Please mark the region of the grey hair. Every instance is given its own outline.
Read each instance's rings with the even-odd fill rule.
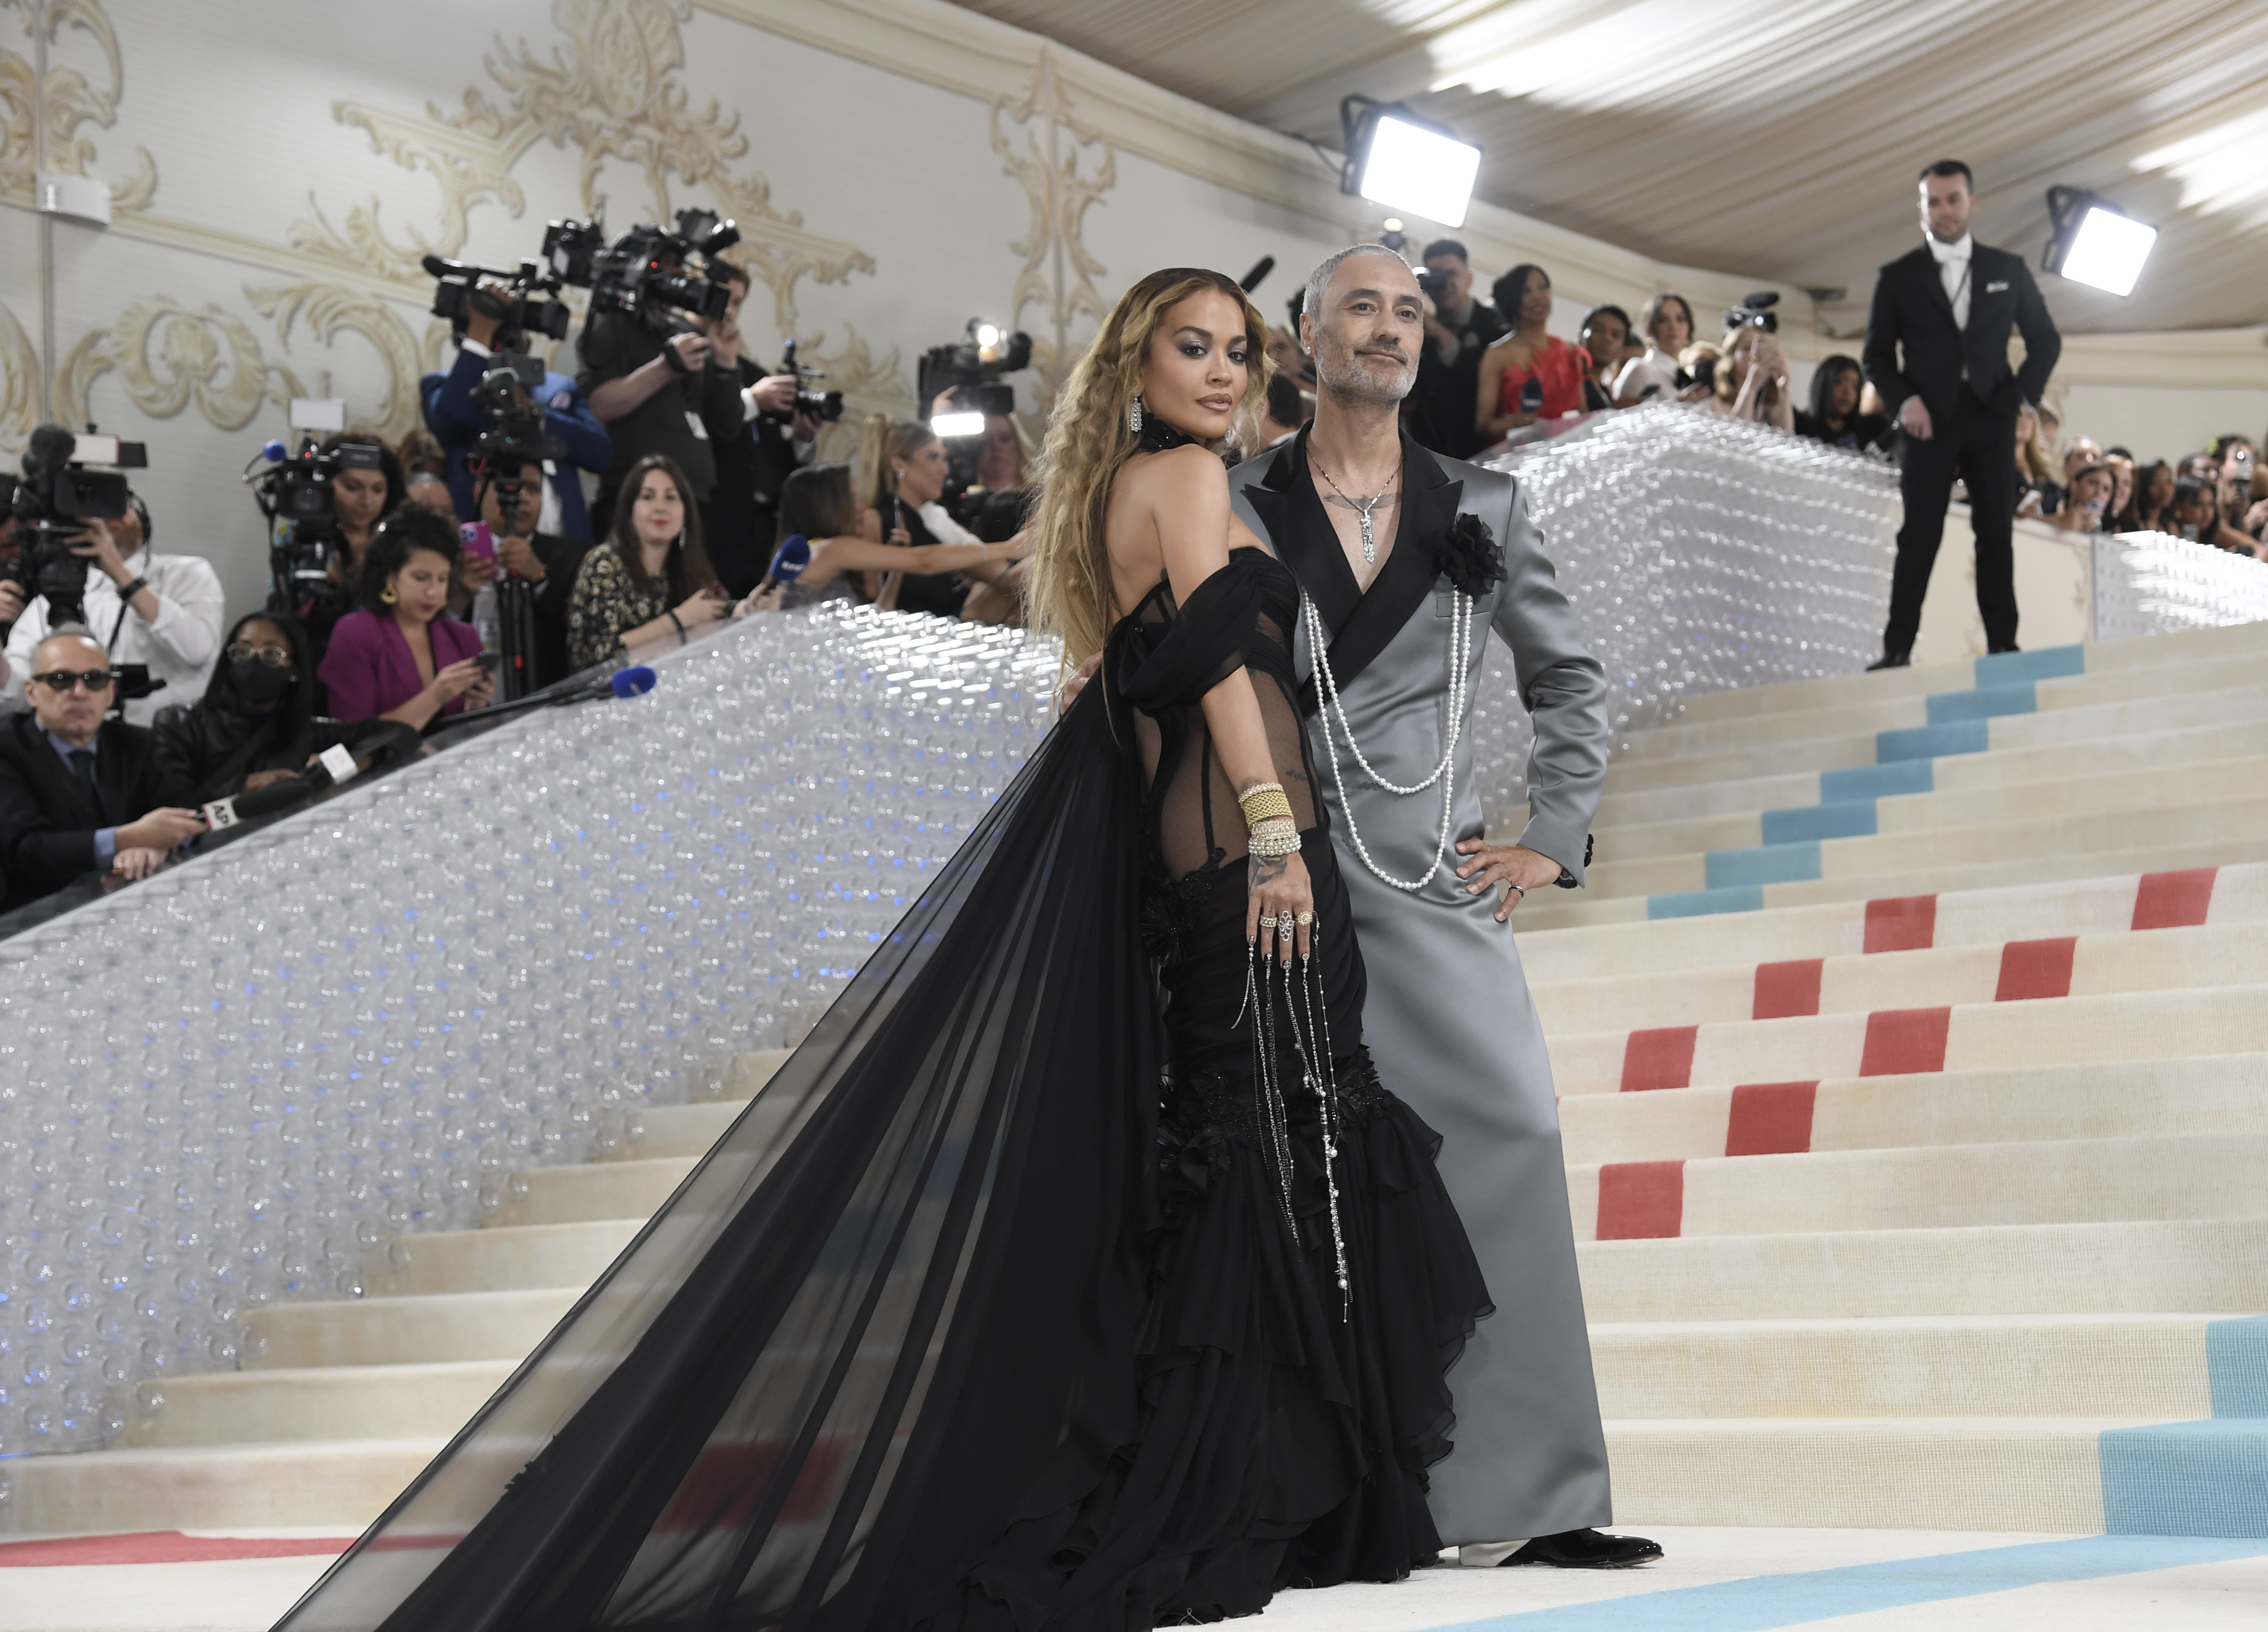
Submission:
[[[1381,243],[1369,242],[1354,245],[1332,254],[1315,267],[1307,280],[1301,314],[1318,314],[1325,288],[1331,276],[1341,264],[1352,258],[1364,255],[1379,255],[1395,259],[1408,270],[1409,262],[1398,252]]]
[[[56,638],[73,638],[84,639],[99,648],[104,648],[102,640],[88,627],[81,624],[68,623],[50,628],[41,636],[40,645]]]

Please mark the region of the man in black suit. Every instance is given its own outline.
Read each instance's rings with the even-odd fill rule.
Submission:
[[[60,890],[83,875],[108,872],[136,879],[155,869],[173,849],[206,829],[205,818],[188,806],[191,794],[162,764],[151,730],[118,720],[104,720],[112,680],[106,649],[84,629],[70,628],[51,634],[35,648],[26,692],[32,712],[12,714],[0,727],[0,868],[6,879],[4,911]]]
[[[1865,373],[1904,432],[1901,485],[1904,501],[1882,657],[1874,668],[1904,667],[1909,662],[1955,474],[1965,481],[1975,540],[1977,600],[1991,651],[2015,651],[2018,615],[2013,584],[2012,526],[2015,498],[2014,426],[2019,407],[2037,401],[2060,352],[2060,338],[2029,270],[2017,255],[1975,244],[1969,230],[1976,199],[1970,169],[1958,160],[1940,160],[1919,176],[1924,245],[1880,270],[1862,350]],[[2007,356],[2012,328],[2022,335],[2026,355],[2021,369],[2011,372]]]

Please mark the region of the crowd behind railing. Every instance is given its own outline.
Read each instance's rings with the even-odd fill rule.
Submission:
[[[286,796],[415,756],[424,739],[494,703],[508,661],[518,696],[731,617],[839,598],[993,624],[1020,622],[1032,475],[1027,433],[1009,414],[987,414],[981,432],[947,442],[925,421],[866,420],[854,462],[817,457],[822,420],[838,412],[788,364],[770,370],[747,354],[738,322],[748,275],[720,261],[728,302],[664,326],[597,306],[555,371],[532,358],[509,298],[460,302],[452,366],[422,381],[423,426],[398,443],[350,430],[323,441],[336,542],[318,581],[229,620],[218,574],[200,557],[158,551],[147,503],[85,523],[71,550],[86,562],[81,605],[62,617],[9,566],[23,550],[17,506],[0,504],[0,627],[8,668],[0,728],[0,915],[86,882],[140,878],[232,816],[214,807]],[[1419,443],[1458,457],[1545,434],[1564,422],[1664,399],[1895,462],[1901,434],[1852,356],[1821,358],[1799,405],[1768,296],[1754,298],[1704,330],[1689,300],[1665,291],[1631,316],[1611,303],[1587,310],[1572,343],[1551,333],[1553,284],[1542,266],[1514,266],[1480,299],[1465,247],[1446,238],[1425,246],[1421,282],[1432,305],[1404,424]],[[2232,433],[2175,461],[2070,437],[2047,408],[2025,407],[2017,419],[2018,512],[2070,532],[2160,531],[2268,560],[2268,483],[2251,439]],[[1246,457],[1294,434],[1307,416],[1312,375],[1292,321],[1270,336],[1275,374]],[[504,366],[515,368],[541,440],[491,446],[482,402]]]

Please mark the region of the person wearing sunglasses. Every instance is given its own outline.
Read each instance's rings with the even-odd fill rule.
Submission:
[[[0,729],[0,871],[5,881],[4,911],[51,894],[85,875],[108,874],[129,879],[147,876],[176,848],[205,830],[206,822],[191,805],[190,791],[159,757],[150,729],[104,718],[112,697],[109,658],[102,644],[84,627],[55,630],[33,649],[25,691],[32,709],[9,716]]]
[[[197,702],[173,705],[160,711],[152,725],[159,757],[201,805],[294,777],[332,746],[346,746],[363,769],[397,763],[418,752],[421,739],[415,727],[385,720],[342,721],[324,717],[317,711],[314,674],[306,631],[288,615],[262,611],[239,618],[225,641],[221,661]]]

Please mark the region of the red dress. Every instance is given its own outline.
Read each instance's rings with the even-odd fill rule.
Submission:
[[[1592,366],[1587,351],[1552,336],[1533,357],[1531,367],[1523,371],[1506,370],[1501,378],[1498,414],[1511,415],[1521,412],[1521,391],[1531,375],[1542,380],[1543,397],[1538,417],[1548,421],[1584,408],[1583,383]]]

